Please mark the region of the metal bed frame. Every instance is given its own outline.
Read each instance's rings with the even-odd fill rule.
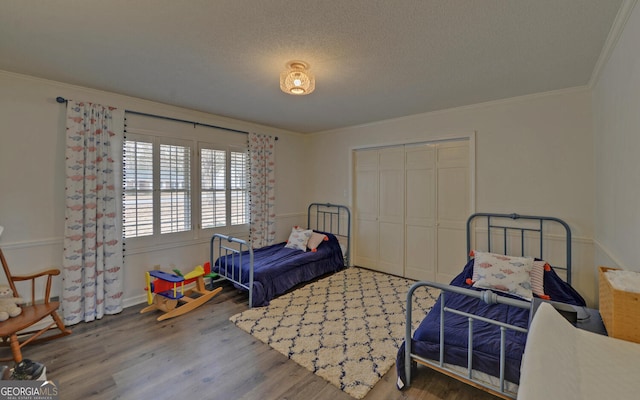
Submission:
[[[219,278],[215,279],[214,282],[225,280],[232,282],[238,287],[243,288],[248,291],[249,298],[248,303],[250,308],[252,307],[254,274],[254,251],[249,241],[223,234],[214,234],[210,241],[210,261],[212,268],[216,259],[222,256],[230,258],[233,262],[218,271]],[[343,256],[345,266],[350,266],[351,215],[348,206],[326,203],[310,203],[307,212],[307,228],[334,234],[341,243],[346,242]],[[236,268],[234,254],[238,254],[238,266],[242,264],[243,257],[249,257],[250,266],[248,283],[242,284],[244,276],[241,268]],[[315,215],[315,224],[312,225],[313,217]]]
[[[351,214],[347,206],[328,203],[312,203],[308,206],[307,215],[307,225],[308,229],[313,229],[334,234],[339,240],[342,239],[346,242],[343,256],[344,256],[344,266],[350,266]],[[315,224],[312,225],[311,220],[315,213]]]
[[[504,377],[506,346],[506,330],[514,330],[527,333],[528,329],[508,324],[447,307],[445,299],[447,291],[480,299],[488,304],[503,304],[531,310],[532,302],[523,301],[501,296],[490,290],[477,291],[455,286],[426,281],[415,283],[410,289],[407,295],[404,368],[406,376],[406,387],[410,385],[412,363],[417,362],[426,366],[505,399],[511,399],[516,397],[506,389],[506,381]],[[571,284],[571,230],[567,223],[560,219],[552,217],[534,216],[511,214],[476,213],[470,216],[467,221],[467,247],[468,261],[471,256],[471,231],[475,230],[474,223],[476,219],[485,218],[487,222],[487,251],[495,252],[492,240],[492,232],[497,231],[504,237],[502,254],[506,255],[509,247],[509,236],[512,232],[519,233],[520,241],[520,256],[525,255],[527,241],[525,236],[530,234],[539,235],[539,258],[543,259],[544,226],[548,223],[557,223],[565,229],[566,251],[566,265],[553,268],[566,271],[566,281]],[[411,352],[412,298],[415,291],[421,287],[432,287],[441,290],[440,315],[440,345],[439,361],[427,359]],[[476,320],[500,326],[500,362],[499,385],[495,386],[473,378],[472,362],[473,358],[473,324]],[[444,364],[444,331],[445,311],[468,318],[468,329],[469,335],[466,374],[460,372],[450,368]],[[534,221],[536,226],[518,226],[513,220]],[[511,219],[511,223],[501,222]]]

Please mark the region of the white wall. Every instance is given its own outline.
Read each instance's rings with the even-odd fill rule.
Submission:
[[[353,149],[377,145],[434,140],[442,137],[460,135],[476,132],[476,212],[500,212],[554,216],[566,220],[572,229],[574,237],[573,244],[574,286],[592,303],[596,295],[596,277],[593,273],[593,173],[593,140],[590,91],[585,88],[580,88],[481,104],[438,112],[428,113],[312,135],[310,146],[311,152],[307,168],[316,172],[317,177],[307,200],[326,201],[351,204],[352,189],[351,156]]]
[[[13,273],[25,274],[54,266],[60,268],[62,259],[62,239],[64,227],[64,160],[65,106],[54,101],[57,96],[72,99],[90,101],[126,109],[190,120],[242,130],[277,135],[279,139],[276,146],[277,167],[276,174],[276,195],[279,201],[276,207],[278,238],[284,240],[288,236],[291,225],[305,223],[303,194],[311,183],[306,177],[305,171],[296,168],[304,157],[309,139],[299,134],[124,96],[6,72],[0,70],[0,213],[0,223],[5,229],[0,241]],[[156,265],[168,266],[173,265],[186,271],[208,259],[208,241],[202,240],[167,249],[155,248],[150,251],[134,251],[125,264],[125,305],[139,301],[144,293],[144,272]],[[61,279],[56,279],[54,295],[60,295]]]
[[[577,271],[574,284],[591,303],[596,293],[593,255],[594,175],[591,99],[588,89],[577,89],[518,98],[414,116],[305,136],[133,98],[0,71],[0,183],[0,223],[6,228],[0,242],[16,272],[29,272],[61,263],[64,219],[64,106],[55,102],[55,96],[93,101],[118,107],[246,130],[253,130],[279,136],[276,152],[278,239],[285,240],[291,225],[305,223],[306,205],[313,200],[351,205],[351,154],[353,149],[367,146],[433,140],[449,135],[465,135],[476,131],[476,210],[490,212],[517,212],[523,214],[551,215],[565,219],[574,231],[574,267]],[[195,265],[207,257],[206,245],[198,244],[193,248],[169,249],[137,254],[125,268],[125,303],[141,299],[144,271],[156,265]]]
[[[638,260],[638,246],[640,235],[640,63],[640,7],[635,7],[631,14],[619,39],[593,90],[595,173],[595,264],[640,271],[640,264]]]

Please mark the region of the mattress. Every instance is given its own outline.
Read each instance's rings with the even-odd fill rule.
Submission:
[[[500,375],[500,327],[481,321],[475,321],[473,328],[473,356],[472,369],[496,377]],[[529,324],[529,310],[501,304],[488,305],[481,300],[458,294],[446,293],[446,306],[526,329]],[[445,340],[444,363],[467,367],[468,357],[468,318],[448,313],[445,317]],[[438,360],[440,353],[440,298],[414,333],[412,340],[412,352],[424,358]],[[520,378],[520,365],[528,334],[511,330],[506,330],[505,379],[517,385]],[[544,282],[545,292],[554,300],[576,305],[585,305],[584,299],[568,284],[561,279],[555,272],[545,273]],[[459,275],[451,281],[451,285],[477,290],[466,283],[473,274],[473,260],[470,260]],[[396,364],[400,388],[405,380],[404,365],[404,351],[405,347],[404,342],[399,350]],[[519,298],[506,294],[500,294],[506,297]]]
[[[640,344],[621,340],[601,335],[576,328],[563,318],[551,305],[542,303],[535,314],[530,329],[523,359],[518,399],[523,400],[561,399],[566,400],[637,399],[640,392],[640,382],[637,375],[640,358]]]
[[[285,247],[285,243],[279,243],[254,250],[254,274],[252,306],[267,306],[270,300],[277,296],[282,294],[299,284],[309,281],[326,274],[336,272],[344,267],[344,259],[340,244],[336,236],[330,233],[322,232],[330,239],[322,243],[315,252],[298,250]],[[220,266],[231,265],[234,269],[234,276],[242,276],[241,284],[249,285],[250,258],[246,252],[241,255],[236,254],[218,258],[214,263],[213,272],[220,272]]]

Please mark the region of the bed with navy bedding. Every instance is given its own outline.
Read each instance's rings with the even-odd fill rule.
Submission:
[[[305,251],[286,247],[286,241],[257,249],[252,249],[249,243],[241,239],[219,234],[214,235],[211,240],[210,254],[213,271],[219,274],[221,279],[230,280],[237,288],[248,291],[249,297],[249,306],[266,306],[274,298],[303,283],[308,282],[324,275],[339,271],[349,264],[350,214],[347,207],[333,204],[312,203],[308,208],[307,227],[315,232],[326,235],[326,239],[313,251],[309,249]]]
[[[397,387],[401,389],[409,385],[412,372],[416,371],[416,362],[425,365],[503,398],[515,398],[520,377],[520,365],[526,342],[531,303],[521,297],[506,293],[474,287],[473,283],[475,259],[471,257],[462,272],[447,285],[431,282],[418,282],[410,290],[407,299],[407,331],[405,340],[398,352],[396,366],[398,377]],[[559,224],[566,229],[566,266],[558,270],[568,277],[564,281],[553,268],[546,264],[543,273],[544,299],[583,307],[586,301],[570,286],[571,264],[570,230],[564,221],[546,217],[520,216],[516,214],[475,214],[469,218],[467,226],[467,252],[471,251],[470,233],[476,225],[472,222],[479,217],[490,219],[487,225],[488,250],[492,251],[491,239],[495,239],[495,228],[504,236],[501,254],[507,254],[506,249],[513,249],[513,245],[507,242],[517,238],[521,254],[530,254],[526,248],[531,239],[532,232],[540,235],[540,240],[534,240],[540,252],[536,260],[540,260],[544,252],[543,240],[544,236],[543,224],[550,221]],[[411,336],[411,299],[413,292],[422,287],[434,287],[442,290],[440,298]],[[529,224],[524,229],[496,221],[502,219],[536,221],[533,226]],[[557,235],[552,235],[554,242],[558,240]],[[406,344],[411,343],[408,352]],[[519,230],[514,236],[513,230]]]

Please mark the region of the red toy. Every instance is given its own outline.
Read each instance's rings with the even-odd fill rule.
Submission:
[[[156,309],[162,310],[165,313],[156,319],[160,321],[184,314],[198,307],[206,302],[221,291],[221,287],[212,291],[206,290],[204,282],[204,277],[216,277],[217,274],[211,272],[210,263],[206,262],[204,267],[198,266],[191,272],[183,276],[178,270],[174,270],[174,274],[169,273],[158,270],[154,270],[146,272],[146,285],[148,306],[141,310],[141,314]],[[185,292],[184,286],[196,282],[195,288],[190,289]],[[189,297],[193,293],[198,293],[199,297]],[[177,307],[179,301],[183,303],[180,307]],[[151,280],[152,277],[156,279]]]

